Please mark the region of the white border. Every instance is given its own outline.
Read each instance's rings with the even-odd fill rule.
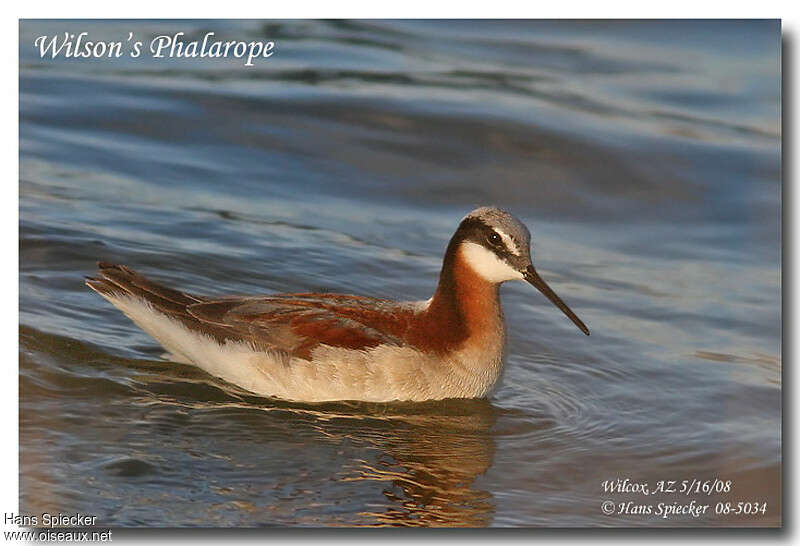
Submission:
[[[407,0],[403,2],[383,2],[346,0],[333,2],[252,2],[239,5],[182,1],[144,0],[134,3],[88,2],[78,5],[74,2],[57,2],[48,0],[4,7],[0,23],[2,30],[3,93],[2,122],[4,140],[2,148],[4,172],[0,205],[2,209],[2,287],[2,349],[5,356],[0,362],[0,384],[3,406],[0,490],[0,512],[17,511],[18,504],[18,212],[18,18],[348,18],[416,17],[420,18],[783,18],[783,32],[791,37],[794,51],[783,70],[796,72],[797,24],[796,10],[790,2],[773,0],[745,3],[675,0],[664,2],[605,1],[601,2],[476,2]],[[730,533],[722,532],[691,537],[667,534],[659,542],[704,543],[737,541]],[[785,260],[797,254],[796,229],[783,234]],[[784,526],[797,527],[797,502],[784,502]],[[277,543],[304,541],[301,534],[269,538],[268,532],[258,542],[266,539]],[[797,436],[796,415],[784,414],[787,436]],[[466,535],[428,535],[422,541],[465,540]],[[620,541],[621,536],[581,535],[587,541]],[[784,204],[784,210],[798,211],[798,192],[792,190],[790,202]],[[797,157],[797,145],[793,138],[783,150],[784,157]],[[800,324],[787,324],[786,337],[797,341]],[[796,379],[784,385],[785,400],[796,393]],[[528,542],[533,536],[507,535],[502,539],[514,542]],[[796,127],[796,114],[793,106],[784,126]],[[361,541],[388,540],[390,536],[361,535]],[[490,542],[502,537],[480,533],[477,542]],[[798,292],[793,290],[787,305],[797,310]],[[393,537],[403,542],[423,538],[404,533]],[[787,497],[792,496],[793,487],[788,478],[783,481]],[[628,538],[637,542],[644,538],[640,533],[631,533]],[[310,539],[328,542],[335,538],[316,535]],[[794,104],[793,94],[784,98],[784,103]],[[749,541],[756,537],[743,533],[739,537]],[[215,541],[223,537],[213,534],[208,539]],[[359,539],[349,535],[341,538],[350,541]],[[584,542],[573,535],[569,542]],[[544,542],[556,542],[551,534]],[[793,461],[784,461],[784,468],[789,467]],[[192,543],[200,538],[192,533]],[[794,284],[795,277],[784,282]],[[784,362],[784,366],[792,366],[794,362]],[[254,542],[252,535],[245,541]]]

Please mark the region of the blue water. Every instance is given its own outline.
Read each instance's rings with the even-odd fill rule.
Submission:
[[[528,526],[779,525],[781,521],[781,147],[780,25],[774,21],[395,21],[22,21],[20,34],[20,510],[92,513],[105,526],[425,525]],[[294,404],[252,396],[193,367],[162,361],[160,346],[82,284],[97,260],[124,263],[167,284],[209,295],[329,290],[403,299],[428,299],[435,287],[444,247],[463,214],[485,203],[506,207],[532,228],[536,267],[593,331],[588,339],[529,285],[511,283],[501,289],[509,336],[505,377],[488,400],[418,404]],[[275,41],[275,54],[247,68],[240,59],[41,59],[33,44],[36,36],[86,31],[95,39],[149,38],[181,31],[194,40],[211,30],[224,39]],[[708,495],[605,493],[601,483],[618,477],[641,481],[730,479],[732,490]],[[711,506],[703,516],[604,515],[604,500],[647,504],[697,501]],[[764,514],[714,514],[716,504],[766,502]]]

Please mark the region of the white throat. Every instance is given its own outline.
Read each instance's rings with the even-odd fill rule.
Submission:
[[[476,273],[489,282],[498,283],[510,280],[521,280],[525,277],[518,271],[497,257],[494,253],[482,246],[471,242],[463,242],[460,246],[460,251],[466,262]]]

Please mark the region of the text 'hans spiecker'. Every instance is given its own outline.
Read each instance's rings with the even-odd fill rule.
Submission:
[[[79,513],[69,514],[58,513],[58,514],[43,513],[39,514],[19,514],[7,511],[4,515],[4,523],[7,525],[15,525],[29,527],[47,527],[51,528],[74,527],[91,527],[96,525],[97,517],[96,515],[83,514]]]

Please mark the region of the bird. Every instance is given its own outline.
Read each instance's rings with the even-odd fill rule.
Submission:
[[[216,377],[258,395],[305,403],[341,401],[393,402],[487,397],[499,379],[505,357],[506,333],[498,286],[509,280],[524,280],[534,286],[588,336],[589,329],[540,276],[532,263],[529,228],[507,211],[485,205],[464,216],[446,248],[435,294],[427,301],[397,301],[363,296],[328,293],[300,293],[219,297],[201,296],[160,285],[126,266],[99,262],[96,277],[86,277],[86,285],[108,300],[163,346],[170,361],[195,365]]]

